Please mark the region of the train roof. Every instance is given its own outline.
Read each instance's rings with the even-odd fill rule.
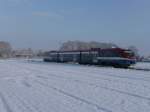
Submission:
[[[96,51],[111,51],[109,50],[118,51],[131,51],[129,49],[117,48],[104,48],[106,49],[98,48],[90,48],[92,49],[84,50],[71,50],[61,51],[53,50],[55,51],[50,51],[48,52],[55,53],[60,53],[73,52],[83,52]]]

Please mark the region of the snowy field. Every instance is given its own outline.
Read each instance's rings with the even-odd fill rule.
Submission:
[[[136,64],[135,67],[137,68],[150,69],[150,62],[140,62]]]
[[[0,60],[0,112],[150,112],[150,72],[141,70],[120,69],[105,67],[86,66],[66,64],[47,63],[26,61],[20,60]],[[150,63],[139,63],[134,67],[141,67],[150,69]]]

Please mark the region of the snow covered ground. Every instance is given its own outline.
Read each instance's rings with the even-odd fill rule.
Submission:
[[[135,67],[137,68],[150,69],[150,62],[140,62],[136,64]]]
[[[1,60],[0,63],[0,112],[150,112],[150,71],[145,71],[126,69],[121,69],[90,66],[75,65],[69,64],[64,64],[48,63],[36,62],[17,60]],[[135,67],[148,67],[150,70],[150,64],[139,63]]]

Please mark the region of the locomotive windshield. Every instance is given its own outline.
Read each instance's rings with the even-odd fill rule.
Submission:
[[[127,53],[129,57],[134,57],[135,55],[135,53],[133,51],[129,50],[125,50],[125,53]]]

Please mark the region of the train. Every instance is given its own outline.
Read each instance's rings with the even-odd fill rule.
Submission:
[[[47,52],[45,58],[44,56],[44,61],[47,62],[67,63],[71,62],[72,63],[85,64],[92,65],[109,66],[117,67],[122,68],[127,68],[134,64],[136,64],[136,60],[135,55],[132,51],[128,49],[118,48],[109,48],[105,49],[97,48],[92,48],[88,50],[80,50],[62,51],[51,51]]]

